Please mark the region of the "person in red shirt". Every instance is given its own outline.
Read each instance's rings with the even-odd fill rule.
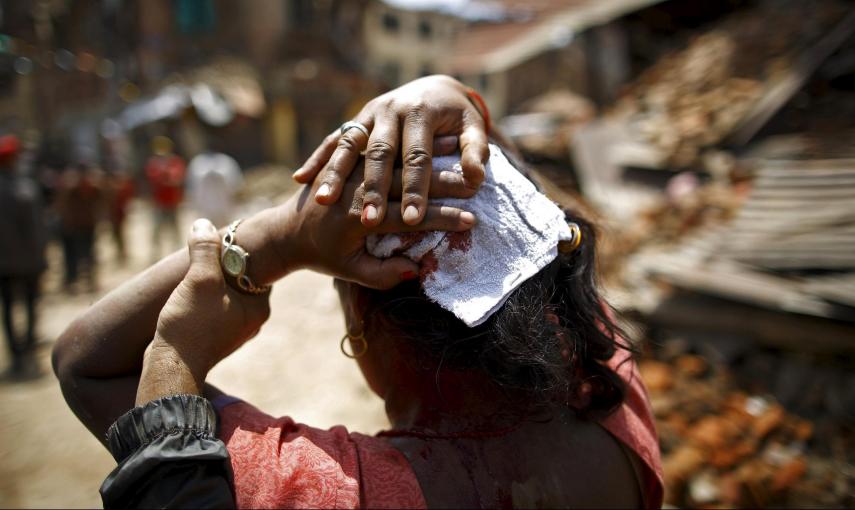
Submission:
[[[186,165],[184,159],[173,153],[173,144],[169,138],[162,136],[156,136],[152,142],[153,154],[147,162],[145,170],[153,201],[152,261],[160,258],[160,247],[164,229],[169,228],[173,237],[173,249],[182,243],[177,220],[177,211],[183,199],[183,191],[186,172]]]

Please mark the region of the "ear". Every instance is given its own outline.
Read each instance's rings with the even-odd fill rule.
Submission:
[[[348,284],[350,288],[351,297],[350,301],[352,310],[351,312],[351,316],[354,320],[354,325],[364,325],[364,319],[370,306],[370,299],[368,290],[364,287],[356,283],[351,283]]]
[[[345,318],[346,326],[349,332],[357,332],[362,326],[363,322],[363,318],[369,306],[369,299],[367,293],[363,287],[355,283],[335,278],[334,283],[335,287],[339,294],[340,300]]]

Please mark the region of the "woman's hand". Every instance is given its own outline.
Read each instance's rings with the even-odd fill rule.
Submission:
[[[153,341],[146,350],[136,401],[140,405],[159,397],[181,393],[200,394],[208,371],[217,363],[254,336],[269,316],[269,294],[249,295],[238,293],[226,285],[220,265],[220,236],[209,220],[201,219],[194,222],[189,243],[190,266],[185,276],[172,293],[160,313]]]
[[[400,207],[400,215],[406,225],[418,225],[426,216],[430,191],[434,139],[443,135],[459,135],[463,175],[448,175],[449,184],[459,187],[458,194],[474,195],[484,178],[484,166],[489,154],[483,117],[467,98],[465,86],[453,78],[437,75],[415,80],[370,101],[354,119],[367,127],[370,133],[368,137],[358,129],[350,129],[341,137],[337,131],[328,136],[303,167],[293,175],[298,182],[307,183],[320,174],[314,196],[318,203],[328,205],[336,203],[342,195],[347,179],[357,162],[361,152],[365,150],[364,202],[360,214],[362,223],[368,227],[380,226],[391,210],[388,198],[392,183],[394,164],[400,153],[402,160],[402,201],[393,207]]]
[[[473,214],[453,207],[437,206],[426,206],[423,222],[417,225],[406,224],[402,216],[400,203],[389,202],[389,212],[377,226],[367,227],[360,222],[363,201],[367,195],[362,184],[363,165],[359,163],[355,171],[345,183],[341,194],[344,199],[328,206],[319,205],[312,197],[323,184],[319,179],[312,186],[307,186],[280,207],[274,223],[285,228],[279,236],[279,251],[289,270],[308,268],[374,288],[391,288],[402,281],[418,277],[419,265],[404,256],[381,259],[371,256],[366,250],[366,237],[371,234],[436,230],[463,231],[472,228],[476,220]],[[439,192],[446,195],[453,194],[449,184],[434,177],[433,184]]]

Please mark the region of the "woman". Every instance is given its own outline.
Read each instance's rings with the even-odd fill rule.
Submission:
[[[297,177],[314,181],[284,205],[260,213],[226,233],[227,246],[238,244],[252,255],[246,280],[233,281],[220,270],[220,236],[205,222],[195,224],[189,252],[171,256],[106,297],[70,326],[57,345],[53,361],[69,404],[94,434],[100,435],[136,401],[137,407],[110,430],[110,448],[123,463],[102,486],[106,505],[163,504],[170,506],[216,504],[232,491],[239,507],[654,506],[662,503],[655,438],[643,392],[616,334],[593,286],[593,232],[580,218],[571,218],[582,237],[505,297],[474,327],[424,297],[425,269],[399,251],[381,258],[368,246],[380,236],[423,231],[467,232],[476,219],[461,208],[429,204],[425,198],[471,196],[484,178],[487,159],[496,168],[484,138],[484,123],[460,84],[446,77],[431,77],[408,85],[370,103],[357,119],[367,129],[351,129],[325,142]],[[203,385],[208,370],[255,333],[268,315],[265,285],[296,269],[309,267],[335,276],[348,326],[347,338],[370,387],[384,399],[393,429],[374,437],[348,433],[340,426],[324,432],[283,418],[276,419]],[[432,139],[460,133],[462,172],[430,172]],[[400,145],[404,168],[399,188],[391,170]],[[209,396],[221,423],[217,438],[213,437],[214,412],[204,399],[174,394]],[[348,176],[360,150],[367,147],[366,164]],[[152,479],[171,485],[172,491],[152,489]],[[448,139],[439,139],[436,149],[446,153]],[[202,487],[188,496],[181,488]],[[400,141],[394,123],[403,124]],[[191,453],[182,459],[177,449]]]

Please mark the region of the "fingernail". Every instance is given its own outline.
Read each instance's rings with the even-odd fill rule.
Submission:
[[[317,197],[326,197],[330,195],[331,189],[329,185],[325,183],[319,187],[319,188],[316,194]]]
[[[418,274],[415,272],[411,271],[407,271],[401,274],[401,280],[405,281],[409,280],[413,280],[417,278],[418,278]]]
[[[413,205],[409,205],[405,210],[403,217],[404,221],[409,223],[413,222],[417,220],[419,215],[418,208]]]
[[[195,235],[208,234],[215,234],[216,230],[213,224],[207,219],[203,218],[198,218],[200,219],[195,220],[191,228],[191,233]]]
[[[459,217],[462,223],[469,225],[471,225],[475,223],[476,219],[473,213],[466,211],[462,211],[464,212],[461,212]]]
[[[377,219],[378,213],[377,208],[371,204],[367,204],[364,209],[364,216],[367,221],[373,221]]]

